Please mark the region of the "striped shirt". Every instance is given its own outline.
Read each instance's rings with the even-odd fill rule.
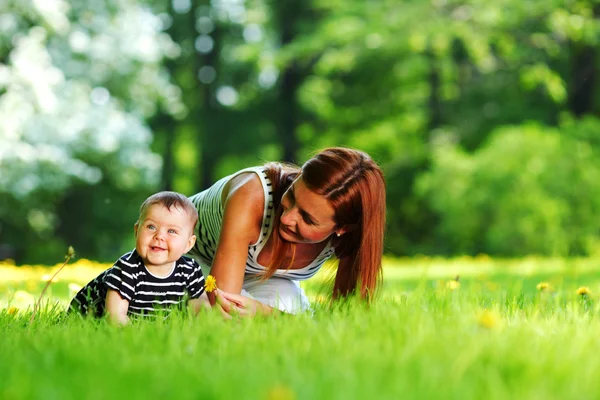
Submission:
[[[204,279],[200,267],[196,261],[184,256],[177,260],[170,274],[165,277],[158,277],[152,274],[145,266],[142,259],[135,249],[119,258],[113,266],[99,275],[78,292],[71,302],[69,309],[85,315],[103,316],[105,311],[105,299],[109,289],[117,291],[122,298],[129,301],[128,316],[156,315],[158,312],[168,314],[174,308],[183,308],[189,299],[199,298],[205,290]]]
[[[272,185],[264,167],[254,167],[242,170],[221,179],[209,188],[189,198],[199,211],[199,219],[195,233],[197,238],[196,243],[189,254],[207,266],[211,266],[214,259],[222,224],[224,210],[221,199],[224,186],[234,177],[245,172],[253,172],[259,177],[263,188],[265,198],[261,231],[257,241],[249,246],[245,270],[246,275],[260,275],[266,271],[266,267],[261,265],[257,262],[259,254],[266,244],[272,232],[274,214]],[[335,252],[329,241],[320,254],[308,265],[300,269],[279,269],[275,272],[274,276],[295,280],[303,280],[312,277],[320,268],[323,264]]]

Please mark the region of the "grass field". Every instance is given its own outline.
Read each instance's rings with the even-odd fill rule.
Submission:
[[[74,291],[108,266],[80,260],[64,269],[47,293],[47,308],[30,324],[31,305],[56,267],[0,265],[0,399],[106,399],[110,398],[243,399],[395,399],[399,398],[438,399],[567,399],[600,397],[600,385],[596,379],[600,366],[599,316],[600,260],[546,260],[542,259],[494,260],[484,257],[446,260],[423,258],[385,261],[384,284],[378,300],[370,309],[353,301],[331,307],[324,305],[326,271],[304,285],[315,306],[315,316],[282,316],[264,319],[224,321],[214,313],[203,313],[198,319],[179,315],[166,321],[136,323],[120,329],[102,322],[76,318],[58,320],[56,310],[66,305]]]

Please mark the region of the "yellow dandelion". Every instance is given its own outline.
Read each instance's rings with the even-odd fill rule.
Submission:
[[[550,284],[547,282],[539,282],[536,287],[538,291],[542,292],[543,291],[550,290],[551,288]]]
[[[483,310],[480,314],[477,319],[478,324],[482,327],[487,328],[485,329],[490,329],[494,328],[498,326],[500,322],[500,318],[495,312],[487,310]]]
[[[323,304],[327,303],[328,299],[328,297],[324,295],[320,294],[316,296],[314,300],[316,303]]]
[[[215,276],[209,275],[208,275],[206,279],[205,286],[206,292],[209,293],[210,293],[217,289],[216,278],[213,277]]]
[[[7,313],[13,315],[17,313],[18,312],[18,308],[16,307],[10,307],[7,309]]]
[[[459,288],[460,286],[460,282],[456,280],[451,280],[446,282],[446,288],[450,290],[455,290]]]
[[[286,386],[280,384],[271,388],[268,392],[266,398],[269,400],[295,400],[296,396],[293,390]]]
[[[585,296],[590,294],[590,291],[588,287],[579,287],[576,292],[577,294],[581,296]]]

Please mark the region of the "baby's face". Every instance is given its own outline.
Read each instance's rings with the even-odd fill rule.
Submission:
[[[192,248],[195,242],[191,220],[185,211],[174,206],[170,210],[159,204],[155,204],[148,208],[142,220],[134,226],[136,238],[136,249],[147,267],[152,268],[171,267],[176,260]]]

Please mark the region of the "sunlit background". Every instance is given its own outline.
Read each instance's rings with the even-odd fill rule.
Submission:
[[[322,1],[76,0],[5,0],[0,3],[0,260],[55,265],[71,244],[82,258],[107,262],[133,247],[133,226],[141,200],[154,191],[169,189],[191,195],[234,170],[274,159],[302,163],[318,148],[334,145],[357,147],[370,153],[385,169],[388,187],[388,228],[385,252],[395,256],[487,254],[496,257],[596,255],[599,249],[600,176],[597,59],[600,9],[595,1],[552,2],[545,0]]]

